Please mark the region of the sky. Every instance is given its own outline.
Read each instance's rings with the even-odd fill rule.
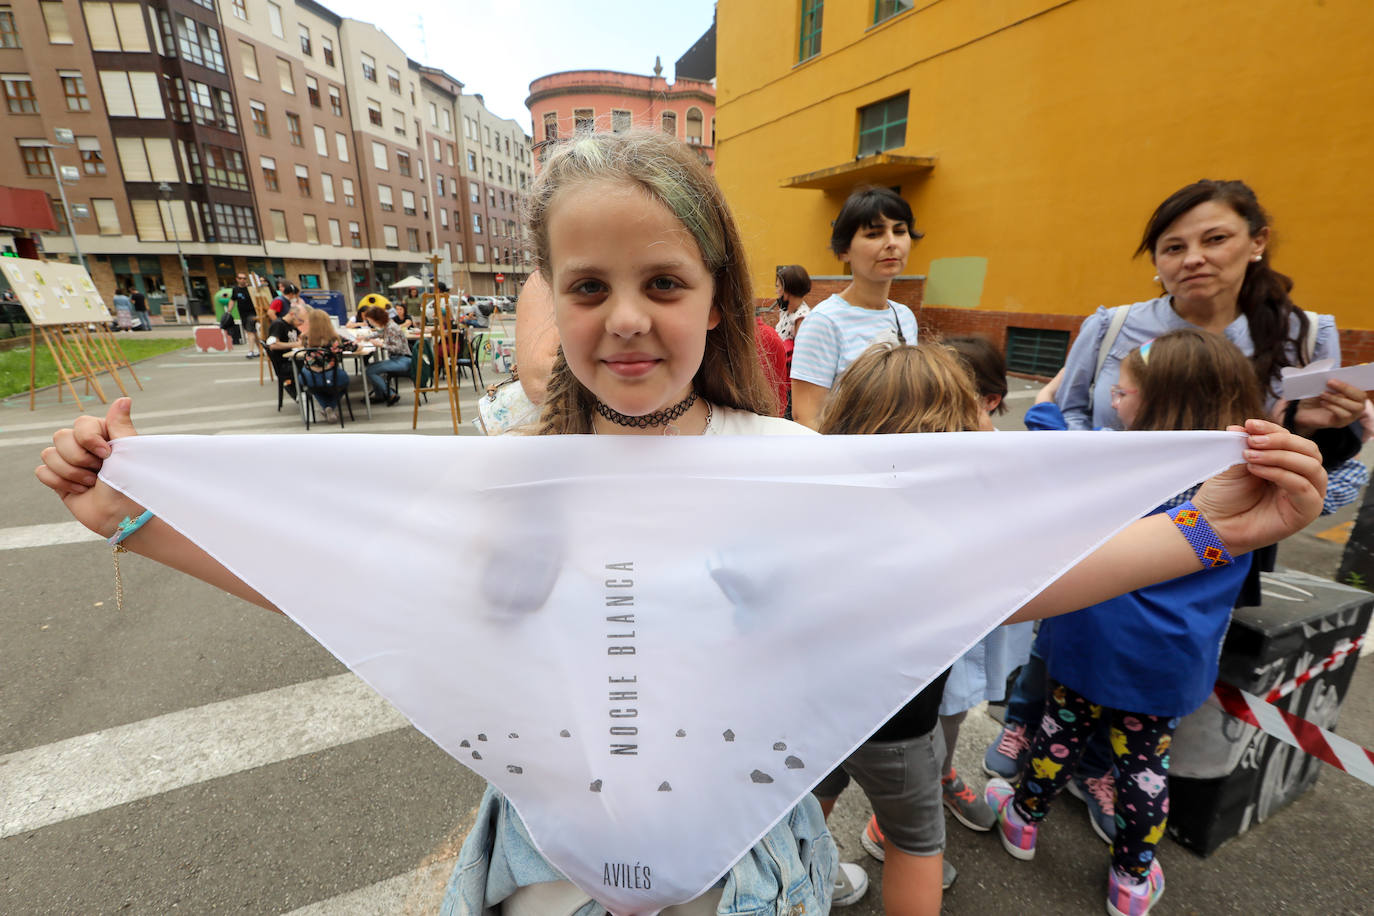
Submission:
[[[665,77],[672,79],[675,61],[711,26],[715,0],[673,0],[647,3],[642,0],[583,0],[577,4],[556,0],[449,0],[444,4],[425,0],[319,0],[325,6],[341,16],[375,23],[415,61],[440,68],[464,83],[464,93],[482,93],[488,109],[500,117],[517,119],[530,131],[530,115],[524,104],[530,81],[547,74],[574,69],[605,69],[644,74],[652,73],[655,55],[661,56]]]

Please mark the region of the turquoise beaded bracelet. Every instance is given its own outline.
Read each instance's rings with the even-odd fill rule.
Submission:
[[[1189,501],[1170,509],[1166,513],[1194,550],[1203,568],[1208,569],[1230,565],[1234,559],[1201,512]]]

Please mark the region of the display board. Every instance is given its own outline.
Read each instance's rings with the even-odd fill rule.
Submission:
[[[112,315],[87,272],[81,265],[28,259],[0,258],[0,268],[34,326],[50,326],[96,322],[104,324],[111,320]]]

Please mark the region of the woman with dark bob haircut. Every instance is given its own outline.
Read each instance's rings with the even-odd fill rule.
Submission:
[[[830,246],[841,261],[850,265],[852,277],[849,286],[812,308],[803,327],[797,332],[791,374],[793,382],[793,416],[796,421],[815,428],[828,392],[848,365],[872,344],[882,341],[916,344],[917,322],[909,307],[889,300],[892,281],[904,271],[913,239],[921,238],[914,230],[912,209],[899,195],[887,188],[863,187],[851,193],[834,222]]]

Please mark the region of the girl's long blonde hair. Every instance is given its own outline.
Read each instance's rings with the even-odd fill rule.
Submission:
[[[548,223],[561,191],[592,181],[630,182],[667,208],[691,234],[713,279],[713,303],[721,316],[718,325],[707,332],[702,362],[692,381],[695,392],[711,403],[767,415],[777,415],[776,397],[765,379],[755,345],[754,305],[742,242],[723,194],[695,151],[680,142],[656,132],[634,131],[622,134],[599,133],[580,136],[552,148],[530,195],[528,221],[538,270],[552,286]],[[591,433],[595,396],[573,375],[560,348],[549,381],[538,433],[542,434]]]
[[[869,347],[845,370],[831,392],[821,414],[818,430],[823,434],[869,434],[943,432],[978,430],[983,419],[977,393],[965,368],[953,351],[937,342],[917,346],[883,342]]]
[[[303,337],[303,343],[310,347],[329,347],[338,336],[330,319],[329,313],[317,308],[310,308],[307,313],[307,327]]]

